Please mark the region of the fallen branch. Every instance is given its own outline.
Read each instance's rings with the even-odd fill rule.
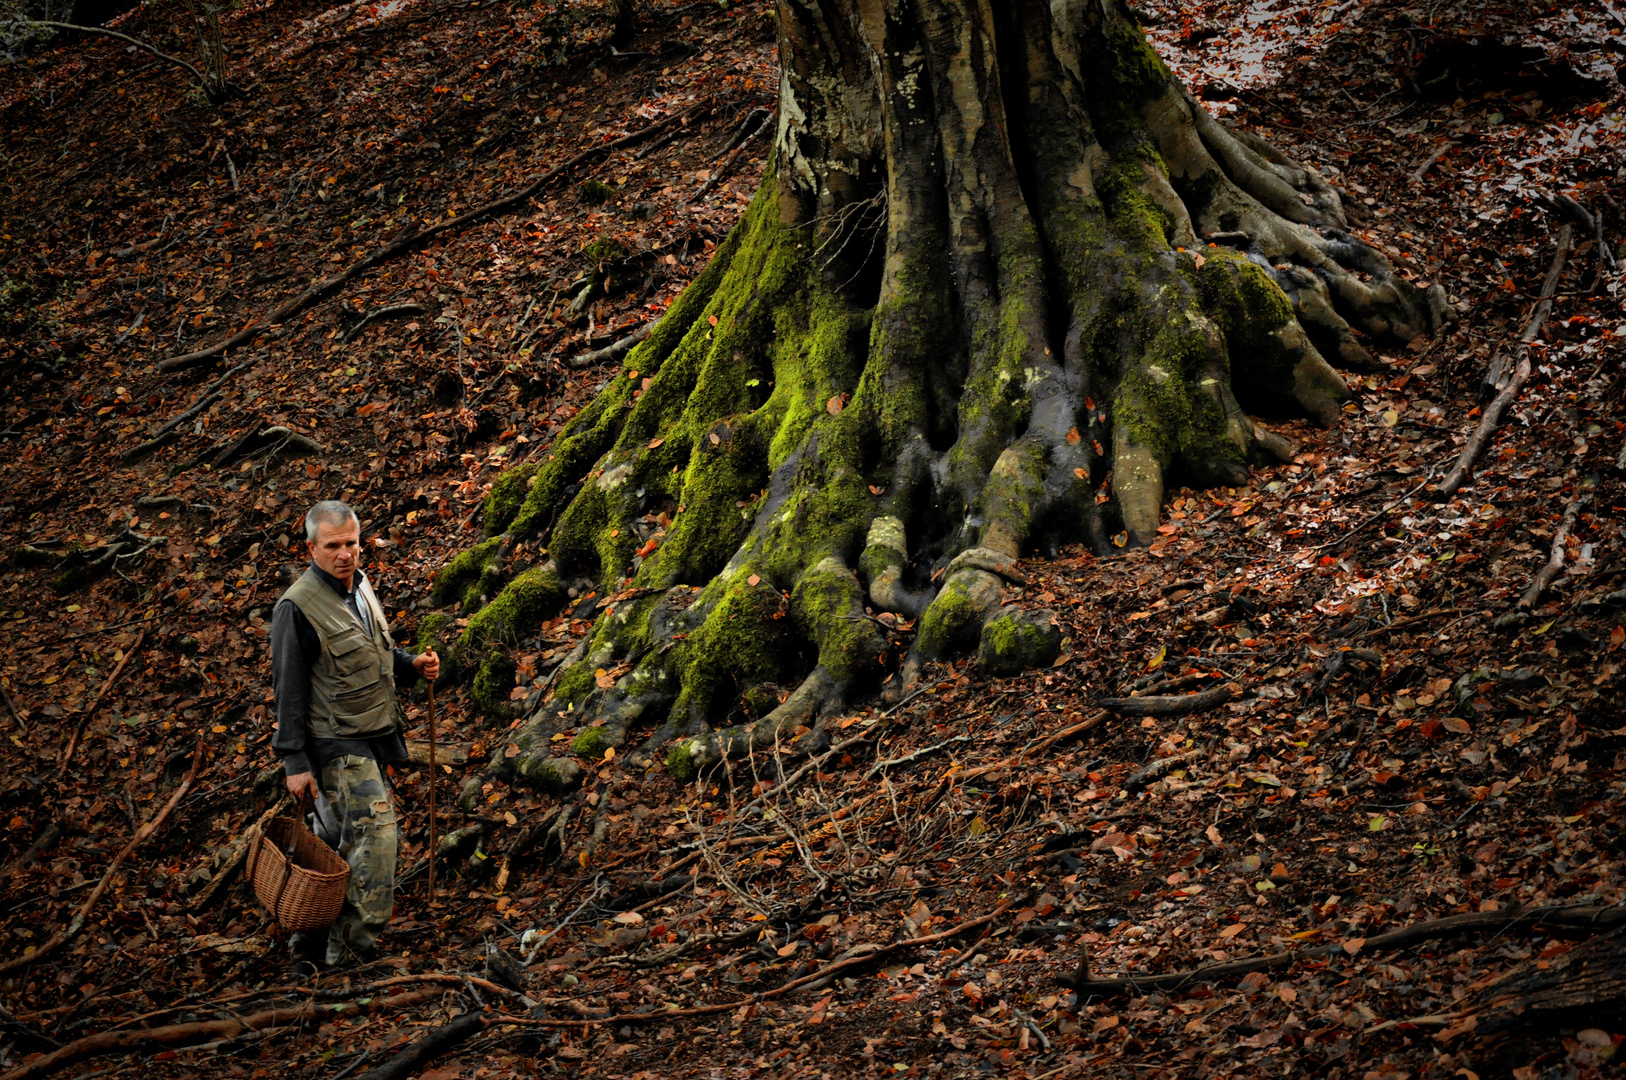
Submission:
[[[1555,254],[1542,288],[1539,300],[1519,339],[1522,350],[1512,378],[1485,409],[1476,428],[1464,447],[1455,465],[1436,490],[1435,497],[1442,501],[1449,499],[1467,479],[1473,467],[1488,445],[1505,411],[1521,391],[1531,372],[1531,349],[1552,307],[1552,300],[1570,251],[1572,226],[1566,223],[1559,229]]]
[[[230,369],[206,389],[194,404],[162,426],[151,438],[125,451],[122,456],[126,462],[138,460],[167,443],[175,429],[219,400],[224,385],[237,375],[254,366],[260,358],[256,356]]]
[[[572,368],[583,368],[620,358],[648,336],[658,323],[657,319],[648,322],[630,334],[602,348],[579,355],[566,361],[566,366]]]
[[[413,302],[407,302],[374,309],[364,315],[362,319],[341,335],[340,342],[348,342],[371,324],[387,319],[427,314],[427,310],[423,305]]]
[[[691,125],[686,119],[684,126],[654,141],[636,152],[633,156],[634,160],[639,160],[657,152],[683,136],[699,131],[699,125]],[[690,114],[689,120],[698,120],[708,116],[711,110],[711,105],[708,101],[704,108]]]
[[[1241,694],[1241,686],[1235,683],[1227,683],[1209,690],[1185,695],[1149,696],[1105,699],[1097,703],[1102,708],[1125,716],[1172,716],[1185,715],[1206,710],[1228,702]]]
[[[1356,636],[1355,640],[1363,640],[1369,637],[1396,630],[1430,620],[1439,616],[1461,614],[1470,609],[1456,607],[1434,609],[1417,615],[1399,619],[1384,625],[1367,630]]]
[[[228,1040],[245,1033],[314,1020],[359,1013],[365,1007],[357,1003],[327,1004],[306,1003],[301,1005],[272,1009],[229,1019],[183,1023],[154,1028],[104,1032],[79,1039],[0,1076],[0,1080],[23,1080],[56,1072],[68,1065],[93,1057],[165,1047],[181,1046],[213,1040]],[[370,1006],[385,1005],[394,1008],[415,1004],[437,996],[432,990],[374,1000]]]
[[[1527,609],[1533,607],[1540,598],[1564,569],[1566,541],[1576,521],[1581,506],[1587,501],[1586,497],[1570,500],[1559,526],[1553,537],[1548,561],[1539,569],[1530,585],[1517,602],[1517,607]]]
[[[729,173],[744,150],[764,131],[768,129],[775,114],[763,110],[763,119],[741,139],[716,168],[711,175],[684,205],[691,205],[698,202]]]
[[[9,713],[19,729],[25,733],[29,731],[28,725],[24,722],[11,697],[2,683],[0,686],[0,698],[4,703]]]
[[[238,836],[236,849],[205,887],[190,901],[189,908],[195,912],[207,905],[246,860],[249,853],[257,842],[266,823],[288,803],[288,796],[280,798],[248,829]]]
[[[897,941],[842,961],[832,963],[812,973],[790,981],[776,988],[733,1001],[685,1009],[656,1009],[646,1013],[621,1014],[582,1020],[552,1020],[506,1015],[491,1016],[492,1023],[561,1028],[585,1028],[600,1025],[617,1025],[659,1021],[727,1012],[785,995],[807,984],[827,979],[846,969],[871,962],[893,952],[930,945],[965,933],[995,920],[1018,901],[1014,898],[1003,901],[991,912],[938,933]]]
[[[4,887],[18,874],[32,867],[43,853],[56,843],[61,837],[62,833],[58,824],[53,821],[46,825],[24,853],[0,875],[0,887]]]
[[[1418,167],[1411,175],[1412,182],[1420,183],[1431,168],[1446,156],[1459,144],[1449,140],[1443,144]]]
[[[154,818],[140,828],[129,842],[115,857],[94,889],[74,915],[69,925],[36,949],[25,950],[24,954],[0,964],[0,975],[31,965],[57,949],[78,934],[85,924],[89,913],[100,899],[123,861],[146,839],[161,827],[168,815],[184,796],[195,778],[202,758],[203,740],[200,734],[190,769],[165,805]],[[10,1080],[10,1074],[0,1080]]]
[[[933,805],[955,784],[963,784],[972,780],[1019,765],[1041,752],[1064,740],[1091,732],[1102,725],[1113,713],[1103,709],[1093,717],[1065,728],[1030,744],[1017,753],[992,764],[962,771],[951,767],[926,796],[915,803],[917,810],[922,811]]]
[[[1222,981],[1255,972],[1284,969],[1301,962],[1343,952],[1351,953],[1397,949],[1476,930],[1503,931],[1518,926],[1539,926],[1544,929],[1603,930],[1626,922],[1626,906],[1558,906],[1470,913],[1423,921],[1391,932],[1356,941],[1285,950],[1275,954],[1157,975],[1096,978],[1090,972],[1087,951],[1082,955],[1077,973],[1057,980],[1078,992],[1081,999],[1136,992],[1144,993],[1180,990],[1198,983]]]
[[[371,269],[427,242],[489,216],[517,209],[553,180],[586,162],[620,147],[635,143],[711,104],[706,102],[658,121],[639,131],[581,152],[562,164],[546,172],[534,182],[508,195],[426,229],[401,236],[332,277],[320,281],[269,314],[216,343],[201,350],[163,360],[158,365],[161,370],[169,371],[197,366],[249,341],[266,327],[282,323]]]
[[[153,46],[139,39],[107,28],[41,20],[23,20],[22,25],[74,31],[90,34],[97,34],[119,39],[145,51],[161,60],[184,69],[197,79],[200,86],[212,100],[216,95],[209,80],[195,67],[183,59],[161,52]]]
[[[968,735],[959,735],[934,745],[928,746],[897,758],[883,760],[876,763],[864,775],[863,780],[867,781],[887,768],[899,765],[911,763],[954,744],[972,741],[972,737]]]
[[[358,1080],[396,1080],[417,1072],[437,1055],[465,1040],[486,1027],[486,1020],[478,1013],[464,1013],[446,1024],[426,1032],[389,1060],[359,1075]]]
[[[99,707],[101,702],[129,660],[136,652],[144,640],[145,627],[138,634],[134,643],[124,654],[87,708],[83,710],[78,723],[71,735],[59,761],[59,769],[65,769],[70,762],[91,719]]]

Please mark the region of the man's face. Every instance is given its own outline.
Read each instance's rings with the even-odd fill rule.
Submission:
[[[319,522],[316,541],[306,541],[313,561],[321,569],[343,582],[349,587],[358,564],[360,550],[358,521],[347,520],[340,523]]]

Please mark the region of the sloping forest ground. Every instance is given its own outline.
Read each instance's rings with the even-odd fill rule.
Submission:
[[[1606,1075],[1625,1032],[1619,959],[1626,737],[1621,258],[1626,153],[1618,76],[1626,19],[1612,6],[1401,2],[1147,5],[1148,33],[1210,107],[1315,165],[1344,191],[1354,227],[1416,276],[1443,281],[1464,315],[1448,337],[1386,355],[1335,432],[1282,423],[1303,452],[1236,489],[1173,492],[1164,536],[1149,550],[1033,558],[1021,600],[1065,611],[1067,649],[1054,668],[996,681],[964,661],[928,669],[920,692],[889,713],[860,709],[831,755],[747,760],[689,786],[612,758],[562,801],[489,778],[510,720],[482,717],[462,687],[439,693],[442,833],[454,832],[427,899],[427,768],[397,770],[406,880],[380,962],[290,982],[278,933],[231,869],[231,842],[275,804],[266,630],[272,601],[301,558],[299,514],[319,496],[351,499],[363,514],[372,576],[407,637],[430,611],[435,570],[478,537],[483,494],[502,468],[538,453],[613,368],[567,363],[646,322],[698,271],[755,189],[768,139],[723,154],[776,103],[771,5],[647,4],[629,47],[611,51],[609,12],[594,5],[248,3],[225,22],[238,100],[212,110],[169,69],[103,41],[66,44],[0,72],[1,541],[0,670],[6,692],[0,1070],[38,1076],[58,1048],[98,1034],[121,1054],[69,1065],[75,1076],[359,1076],[465,1014],[422,1075],[1243,1075],[1572,1077]],[[158,363],[242,327],[408,230],[424,231],[653,124],[652,134],[572,165],[523,203],[380,264],[213,366],[165,372]],[[1523,392],[1472,480],[1447,502],[1428,498],[1478,420],[1486,371],[1510,369],[1566,223],[1570,240]],[[589,598],[515,649],[514,708],[529,708],[601,598]],[[1292,950],[1296,961],[1176,988],[1065,987],[1086,949],[1093,978],[1175,972]],[[1101,700],[1232,683],[1245,696],[1189,716],[1127,717]],[[1518,905],[1579,905],[1584,916],[1514,924]],[[120,28],[185,48],[159,16],[137,13]],[[1383,935],[1450,916],[1444,931],[1407,943]],[[1539,568],[1558,556],[1552,588],[1520,605]],[[156,829],[102,881],[135,832],[169,806]],[[127,454],[201,400],[167,442]],[[414,739],[427,735],[423,688],[409,702]],[[518,976],[491,948],[535,961]]]

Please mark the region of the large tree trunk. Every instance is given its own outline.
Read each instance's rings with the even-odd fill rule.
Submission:
[[[1346,233],[1339,198],[1316,172],[1208,116],[1160,62],[1119,0],[780,0],[782,83],[774,164],[746,215],[707,267],[540,464],[501,477],[487,504],[488,540],[443,570],[439,595],[477,608],[456,650],[465,669],[485,664],[475,686],[502,698],[504,669],[486,651],[528,633],[563,602],[563,583],[585,577],[619,599],[602,609],[590,641],[557,680],[553,699],[522,728],[506,767],[540,779],[570,774],[547,756],[552,734],[600,719],[572,747],[595,757],[639,727],[679,774],[738,750],[790,740],[902,666],[890,690],[907,683],[917,662],[979,644],[992,665],[1045,651],[1047,626],[1000,608],[1000,592],[1022,552],[1066,542],[1143,543],[1156,531],[1166,479],[1235,484],[1260,451],[1282,446],[1249,413],[1299,413],[1332,425],[1349,393],[1327,358],[1349,367],[1370,363],[1361,335],[1431,335],[1446,312],[1442,292],[1401,281],[1382,257]],[[866,608],[918,618],[912,646],[866,614]]]

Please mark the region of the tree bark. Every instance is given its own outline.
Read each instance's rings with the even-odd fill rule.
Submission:
[[[455,657],[495,701],[507,699],[489,656],[556,612],[572,582],[607,595],[584,655],[557,677],[553,696],[519,732],[499,768],[547,783],[558,712],[574,705],[575,753],[596,758],[640,727],[679,776],[731,754],[810,735],[802,748],[822,745],[821,720],[901,666],[900,688],[926,661],[976,646],[985,661],[1047,662],[1057,646],[1046,619],[1000,609],[1020,556],[1081,540],[1104,552],[1154,537],[1166,483],[1240,483],[1250,463],[1281,451],[1249,413],[1302,414],[1330,426],[1350,394],[1330,363],[1369,364],[1364,338],[1432,335],[1447,314],[1442,290],[1404,282],[1381,255],[1348,234],[1338,196],[1316,171],[1208,115],[1157,58],[1121,0],[780,0],[782,83],[772,164],[752,205],[713,260],[539,462],[508,471],[486,504],[486,541],[443,568],[437,595],[463,598],[470,618]],[[488,573],[497,550],[531,540],[534,564]],[[912,640],[868,615],[871,610],[919,617]]]

